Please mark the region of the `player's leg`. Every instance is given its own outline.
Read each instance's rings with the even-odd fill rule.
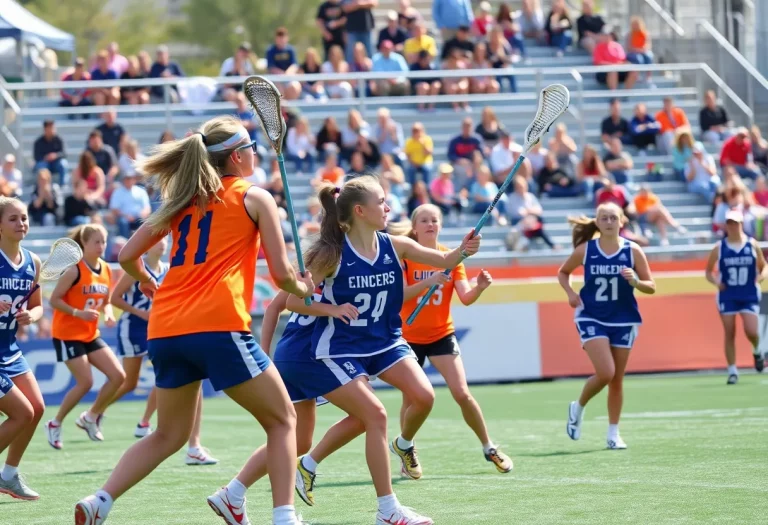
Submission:
[[[150,421],[157,408],[156,391],[156,387],[153,386],[147,398],[144,414],[142,416],[140,421],[137,425],[134,435],[138,438],[144,437],[145,436],[152,432]]]
[[[100,418],[114,398],[117,391],[125,380],[126,375],[116,356],[108,346],[101,346],[90,351],[86,356],[89,362],[106,376],[107,380],[100,389],[95,400],[89,409],[81,414],[76,421],[77,426],[86,431],[90,439],[96,441],[103,441],[103,436],[101,431]]]
[[[212,465],[216,464],[220,461],[209,454],[211,453],[201,445],[201,430],[202,416],[203,396],[201,389],[197,407],[195,420],[188,444],[185,462],[188,465]]]
[[[423,369],[426,362],[427,354],[430,345],[410,344],[411,348],[416,356],[418,365]],[[402,393],[402,400],[399,419],[401,432],[405,423],[406,414],[410,406],[410,402],[405,393]]]
[[[0,454],[6,449],[34,419],[34,410],[32,405],[19,388],[14,388],[14,382],[5,374],[0,372],[0,410],[6,417],[4,421],[0,424]]]
[[[764,357],[759,348],[760,338],[759,340],[758,316],[750,312],[742,312],[741,317],[745,335],[753,346],[753,356],[755,369],[759,372],[762,372],[764,368]]]
[[[440,373],[444,379],[454,399],[461,409],[464,420],[473,431],[481,442],[486,459],[494,464],[498,471],[504,473],[512,470],[513,464],[510,458],[500,451],[498,446],[492,443],[487,428],[480,406],[471,394],[468,388],[464,366],[460,354],[440,355],[430,357],[430,361]]]
[[[738,381],[738,370],[736,364],[735,344],[736,330],[736,314],[721,314],[721,319],[724,331],[724,343],[725,355],[728,367],[728,384],[736,384]]]
[[[57,450],[63,448],[63,442],[61,438],[61,428],[63,420],[88,392],[89,392],[93,385],[93,381],[91,367],[84,355],[80,355],[64,361],[67,367],[75,380],[75,384],[65,395],[54,419],[46,422],[45,427],[48,443]]]
[[[595,374],[587,379],[578,400],[570,403],[567,427],[567,432],[571,439],[579,440],[584,410],[588,402],[604,388],[613,378],[615,371],[615,367],[607,336],[601,335],[583,341],[583,347],[594,367]]]
[[[607,439],[608,447],[612,449],[623,449],[627,448],[620,436],[618,427],[623,403],[623,381],[626,367],[630,353],[630,348],[614,347],[611,350],[614,362],[615,371],[613,377],[608,385],[607,405],[608,411],[609,425]]]
[[[116,402],[125,395],[135,390],[137,386],[143,363],[143,356],[133,356],[129,357],[127,356],[123,358],[122,365],[125,375],[125,379],[124,380],[109,403],[110,405]]]

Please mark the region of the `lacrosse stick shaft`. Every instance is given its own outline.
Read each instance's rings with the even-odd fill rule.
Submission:
[[[277,158],[285,193],[288,217],[291,225],[293,239],[295,247],[299,269],[302,276],[305,274],[305,269],[303,257],[300,244],[298,229],[295,217],[293,204],[286,173],[284,162],[284,157],[282,153],[278,153]],[[313,300],[309,297],[304,300],[306,306],[310,306]]]
[[[40,284],[35,284],[32,288],[22,299],[18,304],[17,309],[21,309],[29,300],[34,293],[40,288]]]
[[[497,193],[494,199],[483,214],[474,229],[474,235],[478,235],[492,213],[496,205],[505,192],[525,159],[525,154],[522,152],[518,159],[507,176],[504,182]],[[429,300],[438,287],[438,285],[433,285],[428,291],[417,306],[415,310],[411,313],[406,322],[410,326]],[[454,268],[444,270],[444,275],[449,275]],[[462,256],[457,265],[462,263],[465,258]]]

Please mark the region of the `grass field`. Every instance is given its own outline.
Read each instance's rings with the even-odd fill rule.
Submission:
[[[576,397],[582,381],[475,387],[473,391],[483,408],[493,437],[515,460],[514,472],[500,475],[485,459],[446,389],[438,388],[435,409],[416,440],[425,474],[419,482],[400,480],[394,459],[395,489],[400,501],[435,519],[437,524],[637,524],[768,523],[765,506],[768,499],[768,376],[743,375],[739,386],[726,386],[723,374],[694,376],[637,377],[627,379],[622,434],[630,449],[623,451],[604,451],[606,425],[605,393],[596,398],[587,410],[581,441],[572,443],[564,432],[567,403]],[[209,509],[204,498],[229,480],[264,436],[258,425],[228,399],[207,400],[203,424],[203,442],[222,463],[211,467],[186,467],[180,453],[116,503],[108,524],[222,524]],[[0,500],[0,524],[70,524],[75,501],[99,488],[122,453],[134,440],[131,433],[143,406],[132,402],[114,406],[105,424],[105,443],[92,443],[74,426],[72,415],[65,423],[65,450],[57,452],[49,447],[40,428],[21,467],[31,486],[42,494],[40,502],[19,502],[3,496]],[[363,455],[363,439],[357,440],[321,465],[315,495],[317,506],[308,509],[297,497],[297,506],[306,521],[316,525],[373,524],[376,503]],[[249,515],[254,524],[271,524],[269,484],[264,479],[249,491]],[[399,396],[391,390],[380,394],[391,416],[390,434],[395,433]],[[319,409],[317,438],[341,413],[331,406]]]

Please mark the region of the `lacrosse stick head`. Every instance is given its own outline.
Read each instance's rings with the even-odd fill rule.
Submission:
[[[251,76],[243,84],[244,93],[257,114],[263,130],[272,147],[278,155],[282,152],[283,139],[286,133],[286,124],[282,116],[281,105],[281,95],[275,84],[268,79],[258,76]]]
[[[55,241],[52,246],[48,258],[41,264],[39,280],[44,281],[54,281],[60,278],[67,270],[75,265],[81,260],[83,255],[82,250],[77,242],[69,238],[62,238]]]
[[[553,84],[543,89],[539,96],[537,113],[534,119],[525,131],[524,151],[527,152],[545,135],[560,116],[567,111],[570,101],[570,94],[568,89],[564,86],[560,84]]]

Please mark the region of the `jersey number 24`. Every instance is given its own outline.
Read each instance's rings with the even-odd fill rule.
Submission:
[[[363,327],[368,326],[368,319],[364,319],[363,316],[371,307],[372,297],[370,293],[360,293],[355,297],[354,301],[357,306],[359,316],[358,319],[350,321],[350,326]],[[383,314],[388,293],[386,290],[379,292],[376,296],[373,310],[370,314],[370,317],[375,324]]]

